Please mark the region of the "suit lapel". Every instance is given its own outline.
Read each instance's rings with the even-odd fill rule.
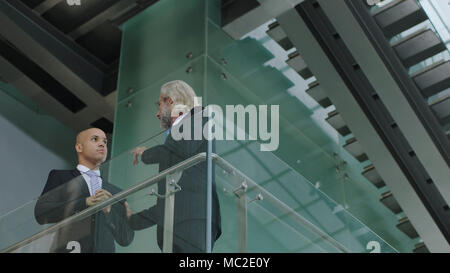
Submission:
[[[88,189],[87,183],[83,176],[82,176],[80,171],[77,169],[73,169],[71,172],[72,175],[74,179],[77,179],[82,193],[85,196],[90,196],[89,187]]]
[[[102,177],[102,189],[104,189],[109,192],[113,194],[115,194],[111,192],[111,188],[106,180]]]

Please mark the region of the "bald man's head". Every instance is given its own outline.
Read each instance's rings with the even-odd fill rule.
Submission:
[[[106,160],[107,152],[107,139],[105,133],[101,129],[95,128],[91,128],[86,130],[82,131],[77,135],[76,140],[75,148],[78,154],[78,159],[79,163],[84,165],[90,168],[97,167]]]

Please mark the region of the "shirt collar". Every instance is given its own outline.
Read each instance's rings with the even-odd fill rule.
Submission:
[[[78,163],[77,168],[81,173],[85,173],[91,170],[87,167],[81,164],[79,164]],[[96,169],[98,170],[93,170],[96,175],[100,176],[100,170]]]

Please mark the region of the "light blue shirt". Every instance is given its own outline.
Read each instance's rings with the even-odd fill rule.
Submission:
[[[94,195],[92,192],[90,180],[91,180],[89,176],[85,173],[88,172],[90,170],[89,168],[81,164],[79,164],[78,163],[77,168],[81,173],[89,189],[90,195],[92,196]],[[99,178],[100,188],[102,188],[102,179],[100,175],[100,170],[93,170],[98,176]]]
[[[164,144],[166,142],[167,138],[170,133],[171,128],[170,128],[165,131]]]

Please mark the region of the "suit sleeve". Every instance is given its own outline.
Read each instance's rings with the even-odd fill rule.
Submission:
[[[65,183],[60,180],[56,171],[52,170],[49,174],[47,181],[42,194],[38,199],[34,211],[36,220],[39,224],[56,223],[86,208],[85,199],[76,192],[71,192],[72,186],[70,182]]]
[[[122,246],[128,246],[133,241],[134,237],[134,231],[131,229],[129,221],[126,215],[126,208],[124,204],[127,200],[123,200],[116,203],[111,206],[111,212],[105,216],[106,222],[112,233],[116,242]],[[108,183],[107,187],[113,195],[119,193],[121,189],[113,185]],[[101,211],[100,214],[104,215]]]
[[[141,157],[142,162],[146,164],[158,164],[164,161],[169,161],[173,163],[171,164],[177,163],[195,155],[201,152],[206,152],[207,142],[206,140],[182,140],[180,141],[176,141],[169,144],[157,145],[148,149],[144,151]]]
[[[152,147],[144,151],[141,157],[142,162],[146,164],[158,164],[166,157],[170,154],[170,151],[166,145],[158,145],[153,147]]]
[[[151,226],[156,225],[159,218],[159,217],[156,206],[154,206],[150,208],[142,211],[138,213],[134,214],[130,217],[130,225],[133,230],[140,230],[151,227]]]
[[[134,230],[130,227],[130,223],[126,216],[126,209],[122,201],[112,205],[111,212],[106,216],[106,220],[117,243],[122,246],[128,246],[133,241],[134,237]]]

